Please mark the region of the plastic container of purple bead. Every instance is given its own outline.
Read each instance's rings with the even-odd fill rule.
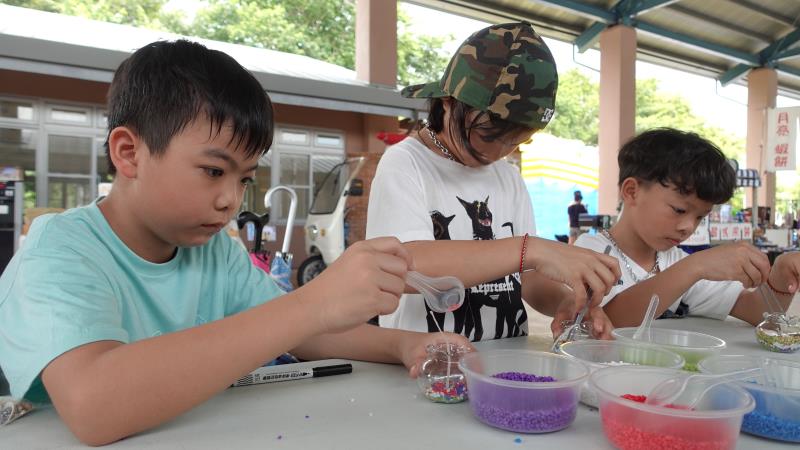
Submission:
[[[470,406],[476,418],[490,426],[521,433],[544,433],[560,430],[569,426],[575,419],[581,386],[589,374],[589,369],[583,363],[552,353],[521,350],[495,350],[470,353],[462,357],[459,367],[466,377]]]

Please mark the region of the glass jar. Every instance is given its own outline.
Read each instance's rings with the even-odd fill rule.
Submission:
[[[427,346],[427,357],[421,366],[420,373],[417,379],[418,385],[424,396],[431,401],[439,403],[457,403],[466,400],[467,392],[465,376],[458,368],[458,363],[461,357],[469,351],[466,347],[452,343],[438,343]]]
[[[552,349],[553,352],[559,352],[561,345],[567,342],[590,339],[595,339],[593,328],[589,321],[585,321],[576,326],[574,320],[564,320],[561,322],[562,326],[562,332],[556,339],[553,344]],[[570,332],[571,328],[575,328],[574,331]]]
[[[791,353],[800,350],[800,317],[776,313],[777,314],[765,314],[763,321],[757,325],[755,331],[758,342],[766,349],[774,352],[787,353]]]

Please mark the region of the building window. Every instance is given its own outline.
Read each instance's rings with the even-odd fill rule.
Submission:
[[[7,99],[0,99],[0,118],[13,119],[24,121],[34,121],[34,107],[33,102],[21,100]]]
[[[0,166],[12,166],[22,168],[24,175],[24,197],[25,201],[24,208],[34,207],[36,204],[36,158],[37,130],[4,127],[0,127]]]
[[[94,179],[92,163],[93,149],[93,138],[85,137],[53,134],[48,136],[48,207],[62,208],[66,209],[89,204],[93,200],[94,192],[92,180]]]
[[[97,196],[97,183],[110,180],[102,146],[106,132],[107,113],[103,107],[98,105],[60,104],[41,99],[2,97],[0,101],[0,166],[15,166],[23,168],[25,187],[25,208],[38,207],[53,207],[68,208],[89,204]]]
[[[271,150],[259,162],[259,167],[256,172],[256,183],[246,193],[243,208],[261,214],[265,213],[264,196],[272,186],[282,185],[292,188],[297,194],[296,224],[303,224],[313,201],[313,195],[329,170],[345,159],[345,143],[343,133],[325,130],[304,129],[299,127],[285,128],[278,126],[276,133],[277,139]],[[285,224],[290,206],[289,196],[279,192],[271,200],[272,209],[270,223]]]
[[[47,121],[50,123],[77,125],[84,125],[88,126],[92,125],[92,113],[91,108],[80,107],[58,106],[52,105],[48,107]]]

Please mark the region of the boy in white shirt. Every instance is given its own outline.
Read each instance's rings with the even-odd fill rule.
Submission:
[[[732,197],[735,186],[735,171],[721,151],[712,143],[695,134],[668,128],[648,130],[623,145],[618,155],[620,196],[624,206],[618,222],[609,230],[597,234],[580,236],[575,245],[599,251],[612,244],[611,256],[618,258],[622,275],[622,284],[613,288],[601,304],[615,327],[634,326],[640,323],[653,293],[660,297],[656,315],[667,317],[689,315],[725,319],[729,314],[755,325],[760,322],[765,311],[764,302],[757,291],[747,290],[766,283],[780,301],[785,311],[797,289],[800,273],[800,253],[787,253],[780,256],[771,268],[767,256],[748,243],[742,242],[723,245],[689,255],[678,248],[678,244],[690,236],[715,204],[724,203]]]

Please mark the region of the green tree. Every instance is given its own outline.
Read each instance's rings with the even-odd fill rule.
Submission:
[[[671,127],[696,133],[715,143],[730,158],[743,162],[745,150],[744,139],[737,137],[722,129],[711,125],[693,113],[689,102],[682,96],[659,91],[657,80],[653,79],[637,80],[636,93],[636,133],[655,127]],[[599,125],[599,85],[577,69],[573,69],[560,76],[554,120],[548,126],[547,131],[557,136],[569,139],[578,139],[589,145],[597,145]],[[735,210],[742,209],[744,190],[738,189],[730,202]],[[778,189],[780,197],[783,188],[779,184]]]
[[[170,24],[177,32],[188,35],[308,56],[350,68],[354,67],[355,8],[353,1],[259,0],[244,1],[228,0],[210,0],[205,7],[198,10],[192,23]]]
[[[161,19],[173,20],[174,14],[160,12],[168,0],[36,0],[0,0],[0,3],[68,15],[77,16],[114,23],[153,28],[161,28]]]
[[[572,69],[559,76],[554,119],[548,124],[546,131],[556,136],[568,139],[576,139],[590,145],[597,145],[599,124],[599,88],[597,84],[592,82],[590,78],[576,69]]]
[[[171,24],[173,30],[184,34],[308,56],[351,69],[355,69],[355,0],[318,0],[311,2],[304,0],[253,0],[246,2],[227,0],[211,0],[206,7],[199,11],[192,22],[187,24]],[[404,85],[428,81],[439,78],[449,59],[438,50],[452,37],[414,36],[409,30],[410,19],[402,10],[398,10],[398,83]]]
[[[1,3],[116,23],[159,29],[176,33],[308,56],[351,69],[355,69],[355,0],[207,0],[190,22],[181,12],[167,11],[163,8],[168,0],[0,0]],[[416,35],[410,32],[410,18],[398,8],[398,84],[405,85],[439,79],[450,57],[441,53],[443,44],[453,39],[452,35],[443,37]]]
[[[744,139],[735,137],[721,128],[709,125],[705,120],[694,114],[688,101],[682,96],[659,91],[657,80],[653,79],[637,80],[636,93],[636,133],[655,127],[672,127],[688,131],[693,131],[717,144],[727,156],[740,159],[744,153]],[[557,97],[555,118],[548,126],[547,131],[557,136],[570,139],[578,139],[590,145],[597,145],[599,126],[599,85],[577,69],[573,69],[560,76]]]
[[[440,79],[451,56],[441,52],[443,45],[454,40],[454,36],[450,34],[443,36],[416,35],[408,31],[412,21],[402,10],[398,9],[398,54],[397,58],[398,64],[398,84],[404,86],[412,84],[424,83]]]

